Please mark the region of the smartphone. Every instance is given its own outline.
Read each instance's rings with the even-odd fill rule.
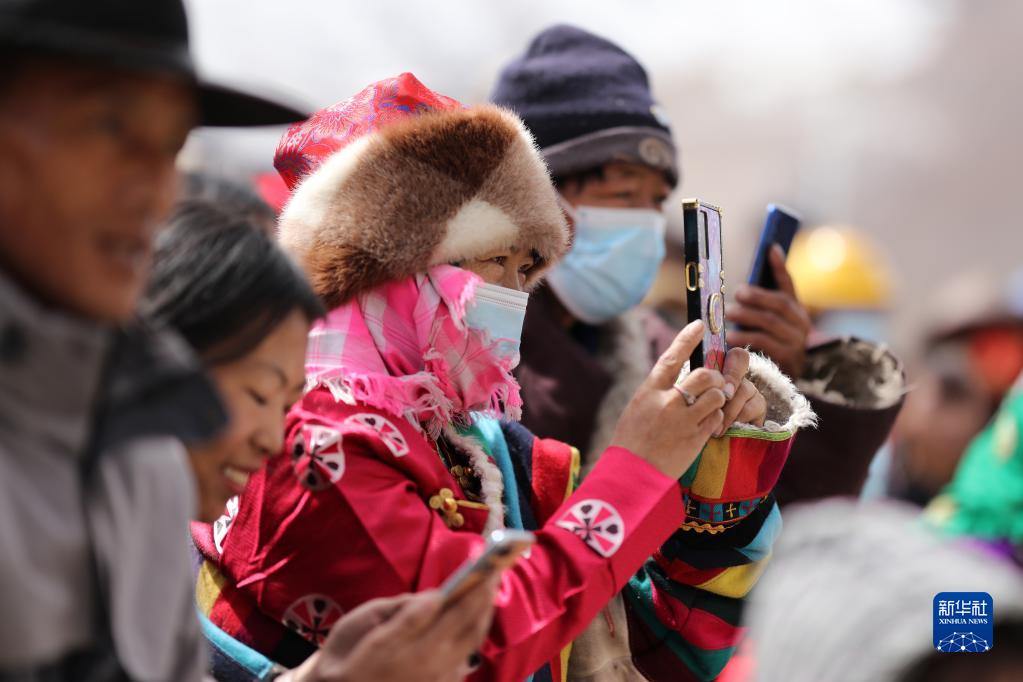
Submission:
[[[688,318],[690,322],[701,318],[705,324],[704,338],[690,357],[690,369],[701,367],[722,370],[727,348],[725,342],[724,279],[722,264],[721,213],[719,208],[695,199],[685,199],[683,203],[683,213],[685,264],[684,270]]]
[[[508,568],[535,543],[535,535],[527,531],[506,529],[493,531],[488,537],[484,551],[479,557],[469,560],[446,580],[440,590],[446,605],[455,602],[464,594],[490,576]]]
[[[792,210],[777,204],[769,204],[767,208],[767,214],[754,259],[748,282],[752,285],[771,290],[777,289],[777,284],[769,258],[770,248],[777,243],[787,255],[794,237],[800,226],[801,220],[800,216]]]

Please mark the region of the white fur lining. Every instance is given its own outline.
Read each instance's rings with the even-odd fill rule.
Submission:
[[[330,155],[315,172],[308,175],[294,190],[282,213],[279,223],[283,228],[279,236],[281,244],[289,251],[303,253],[319,241],[319,233],[327,222],[325,213],[330,210],[338,190],[356,171],[374,137],[367,134]],[[286,229],[291,225],[302,226],[302,229]]]
[[[323,163],[298,184],[286,205],[278,223],[282,227],[278,238],[285,249],[297,254],[305,253],[323,241],[321,231],[330,224],[325,213],[334,209],[336,193],[353,175],[362,170],[360,165],[372,145],[378,143],[380,135],[370,133],[363,136],[331,154]],[[462,261],[468,255],[478,256],[516,243],[523,229],[506,212],[492,203],[475,197],[466,203],[445,223],[443,239],[429,256],[429,265]],[[505,123],[515,128],[520,144],[524,145],[535,166],[535,173],[546,180],[549,176],[546,165],[533,137],[516,114],[500,107],[490,107],[502,117]]]
[[[467,254],[484,254],[489,249],[499,248],[502,244],[514,244],[520,229],[506,213],[491,203],[474,198],[460,208],[456,214],[447,222],[445,236],[431,256],[431,263],[443,263],[459,261]]]
[[[599,407],[588,451],[582,457],[581,473],[584,478],[596,463],[602,453],[611,442],[618,419],[636,391],[649,374],[652,366],[650,346],[643,317],[638,309],[633,309],[611,322],[607,328],[614,330],[605,335],[614,347],[601,350],[597,359],[614,380]]]
[[[752,382],[767,401],[767,413],[763,427],[750,424],[736,423],[730,428],[773,433],[794,433],[802,428],[816,427],[818,419],[808,400],[798,390],[792,380],[783,373],[773,361],[758,353],[751,352],[747,378]]]
[[[500,470],[474,438],[457,433],[451,426],[444,428],[444,435],[450,443],[469,456],[473,468],[481,477],[481,490],[484,502],[489,508],[488,518],[483,531],[488,534],[492,531],[504,528],[505,509],[503,503],[503,494],[504,490],[503,479]]]

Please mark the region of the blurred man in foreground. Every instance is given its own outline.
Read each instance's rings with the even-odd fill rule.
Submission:
[[[208,439],[225,424],[221,401],[178,338],[154,331],[132,314],[148,273],[154,234],[175,196],[175,158],[192,126],[280,124],[304,117],[290,107],[198,81],[189,56],[186,16],[180,0],[4,1],[0,6],[0,543],[4,554],[0,574],[0,680],[197,680],[202,676],[203,660],[184,533],[195,507],[194,488],[182,443]],[[394,657],[377,645],[369,652],[356,646],[366,633],[393,616],[412,626],[394,632],[413,635],[440,610],[436,594],[380,604],[341,622],[316,662],[301,671],[314,679],[358,679],[364,672],[345,665],[358,653],[377,679],[406,679],[412,668],[394,670]],[[461,620],[485,623],[489,606],[483,600]],[[465,641],[451,648],[459,666],[477,642]]]

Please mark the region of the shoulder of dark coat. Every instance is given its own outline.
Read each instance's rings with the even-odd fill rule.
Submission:
[[[213,384],[202,369],[187,343],[172,331],[155,327],[147,320],[137,319],[119,329],[106,362],[100,395],[99,439],[105,449],[136,437],[163,435],[175,437],[187,444],[209,439],[227,424],[227,413]]]

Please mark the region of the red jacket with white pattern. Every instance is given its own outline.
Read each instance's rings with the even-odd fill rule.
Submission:
[[[280,662],[295,663],[292,630],[317,645],[340,615],[370,599],[436,587],[483,546],[482,530],[489,510],[469,501],[431,442],[415,426],[378,410],[336,402],[326,389],[309,392],[288,416],[286,448],[250,481],[226,536],[223,523],[214,532],[217,548],[203,547],[207,556],[220,551],[218,574],[199,579],[199,602],[213,622],[230,635]],[[611,447],[582,485],[546,519],[537,508],[537,544],[504,575],[491,632],[481,651],[483,662],[473,679],[520,681],[554,658],[578,634],[685,518],[679,484],[627,450]],[[570,449],[560,442],[536,439],[533,460],[570,457]],[[446,489],[452,491],[463,524],[456,528],[453,510],[431,508],[430,500]]]

